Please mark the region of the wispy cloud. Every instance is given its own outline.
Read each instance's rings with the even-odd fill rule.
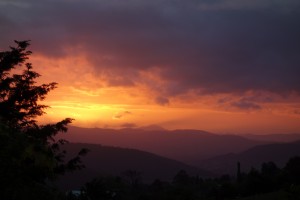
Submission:
[[[169,103],[169,99],[164,97],[160,97],[162,96],[158,97],[155,99],[156,103],[160,104],[161,105],[168,105]]]
[[[135,128],[138,126],[134,123],[123,123],[125,124],[121,124],[121,128]]]
[[[236,107],[243,110],[259,110],[263,108],[258,104],[245,100],[242,99],[242,100],[235,102],[231,103],[231,106]]]
[[[133,114],[132,113],[128,111],[124,111],[116,113],[113,117],[113,119],[118,119],[116,120],[122,119],[126,116],[129,115]]]

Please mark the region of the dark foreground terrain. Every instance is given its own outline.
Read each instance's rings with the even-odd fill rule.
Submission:
[[[202,178],[198,176],[189,175],[186,171],[181,170],[175,175],[171,181],[164,181],[157,179],[152,182],[147,184],[142,182],[139,174],[133,171],[129,171],[125,176],[100,176],[85,184],[80,190],[78,197],[69,192],[68,199],[96,200],[99,199],[120,199],[131,200],[146,199],[169,200],[173,199],[184,200],[203,200],[234,199],[251,200],[270,199],[287,200],[300,198],[300,157],[294,157],[289,160],[283,168],[279,168],[272,162],[263,163],[260,169],[252,168],[248,173],[241,173],[238,169],[235,177],[225,175],[215,178]]]

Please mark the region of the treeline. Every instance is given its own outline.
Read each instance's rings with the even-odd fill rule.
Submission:
[[[279,190],[281,195],[280,199],[300,199],[300,157],[294,157],[289,160],[284,168],[280,169],[272,162],[263,163],[260,169],[252,168],[248,173],[240,173],[237,166],[237,176],[233,177],[228,175],[224,175],[217,178],[206,179],[196,176],[190,176],[184,171],[180,171],[176,174],[171,182],[167,182],[156,180],[150,184],[143,184],[141,181],[141,176],[138,172],[132,171],[128,171],[125,176],[119,177],[109,176],[111,177],[99,177],[85,184],[81,191],[81,195],[73,195],[69,192],[67,199],[96,200],[100,199],[111,200],[153,200],[198,200],[241,199],[248,197],[247,199],[251,199],[251,197],[265,194],[275,192],[271,200]]]

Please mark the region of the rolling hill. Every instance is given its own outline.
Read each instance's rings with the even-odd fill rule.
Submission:
[[[166,157],[187,163],[192,165],[198,161],[226,153],[238,153],[250,148],[259,144],[264,144],[267,142],[260,142],[234,135],[220,135],[198,130],[175,130],[171,131],[167,130],[153,130],[131,129],[123,129],[119,130],[111,129],[87,128],[70,127],[68,133],[62,136],[63,138],[75,143],[77,142],[99,144],[118,147],[137,149]]]
[[[238,160],[241,164],[241,171],[247,172],[252,167],[256,167],[254,168],[260,169],[262,163],[271,161],[275,163],[279,167],[283,167],[289,159],[294,156],[300,156],[300,141],[289,143],[279,143],[264,145],[259,145],[249,149],[241,153],[235,154],[234,153],[226,154],[209,159],[200,161],[197,166],[201,167],[203,169],[209,169],[213,172],[220,174],[231,174],[236,175],[237,164]]]
[[[268,134],[264,135],[248,134],[242,136],[244,137],[252,140],[263,141],[276,143],[274,142],[293,142],[299,140],[300,140],[300,134],[296,133],[292,133],[288,134]]]
[[[82,160],[86,167],[85,169],[71,173],[68,173],[61,178],[58,183],[60,187],[65,190],[68,190],[81,187],[85,182],[89,181],[98,176],[105,175],[109,175],[122,176],[125,171],[129,170],[133,170],[141,173],[142,181],[148,183],[158,178],[162,180],[171,181],[174,176],[181,170],[185,170],[192,175],[198,175],[202,177],[208,177],[212,176],[212,173],[192,167],[183,163],[149,153],[138,150],[121,148],[104,146],[92,144],[75,144],[71,143],[64,146],[67,151],[69,156],[75,155],[82,148],[88,148],[90,151]]]

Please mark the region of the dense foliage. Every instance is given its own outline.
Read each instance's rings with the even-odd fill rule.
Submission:
[[[67,142],[63,140],[56,140],[55,137],[58,133],[67,131],[67,126],[73,119],[67,118],[55,124],[39,125],[36,120],[37,117],[43,115],[45,110],[48,106],[39,103],[46,98],[47,93],[55,88],[57,84],[53,82],[48,84],[36,85],[35,79],[41,76],[32,70],[32,64],[27,62],[28,58],[32,52],[27,50],[30,41],[16,41],[16,47],[10,47],[9,51],[0,52],[0,199],[53,199],[57,197],[55,189],[50,187],[51,181],[55,179],[58,174],[62,174],[71,170],[79,169],[83,166],[80,160],[80,156],[86,153],[86,150],[80,151],[76,157],[66,162],[64,159],[66,152],[60,149],[60,146]]]
[[[252,168],[248,173],[241,173],[240,179],[226,175],[221,176],[217,178],[205,179],[195,176],[190,176],[184,171],[179,171],[174,177],[172,182],[164,182],[156,179],[152,184],[134,184],[128,176],[118,177],[99,177],[86,184],[82,189],[82,195],[76,198],[71,196],[70,199],[95,200],[101,199],[110,200],[137,200],[141,199],[146,200],[150,199],[161,200],[206,200],[239,199],[251,200],[252,199],[276,199],[281,200],[296,199],[300,199],[299,171],[300,167],[300,157],[292,157],[283,169],[278,168],[273,162],[263,163],[260,170]]]

